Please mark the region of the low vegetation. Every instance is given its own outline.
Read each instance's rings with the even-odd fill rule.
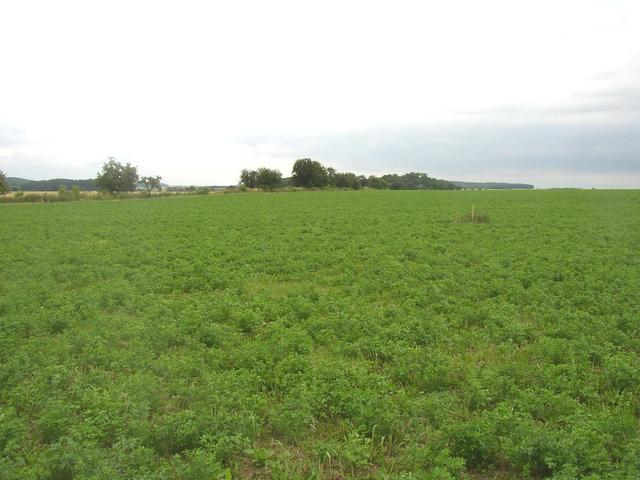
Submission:
[[[640,205],[637,191],[376,191],[369,190],[182,197],[135,202],[64,202],[52,205],[0,206],[0,479],[39,479],[475,479],[637,479],[640,468],[640,338],[637,321],[640,314]],[[491,214],[491,223],[477,226],[456,221],[472,205]]]
[[[141,191],[112,193],[106,192],[86,192],[78,190],[75,186],[68,192],[65,187],[60,188],[57,193],[47,192],[25,192],[19,191],[13,192],[7,195],[0,196],[0,204],[17,203],[54,203],[87,200],[97,201],[102,200],[124,200],[182,196],[201,195],[208,195],[212,192],[207,188],[200,188],[173,190],[168,190],[152,192]]]
[[[475,210],[475,205],[473,205],[470,211],[462,216],[459,220],[460,223],[489,223],[489,218],[488,214]]]

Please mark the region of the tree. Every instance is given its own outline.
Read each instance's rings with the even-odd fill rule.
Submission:
[[[326,168],[326,169],[328,180],[328,184],[332,187],[336,187],[336,177],[337,173],[335,169],[331,167]]]
[[[148,196],[150,196],[153,189],[161,190],[160,183],[163,177],[157,176],[144,176],[140,178],[140,182],[143,186]]]
[[[241,170],[240,183],[248,188],[260,188],[266,190],[272,190],[282,186],[282,174],[279,170],[262,167],[257,170],[249,170],[245,169]]]
[[[6,177],[5,173],[1,170],[0,171],[0,195],[3,195],[10,192],[11,188],[6,179]]]
[[[256,173],[256,183],[258,187],[264,189],[268,190],[272,190],[281,186],[282,182],[282,173],[275,169],[263,168],[258,169]]]
[[[294,185],[300,187],[323,187],[328,185],[329,181],[329,176],[326,168],[320,163],[307,158],[303,159],[298,159],[294,164],[292,171],[292,177]]]
[[[107,162],[103,166],[102,171],[97,175],[96,184],[99,189],[113,193],[128,191],[134,191],[138,182],[137,168],[129,164],[123,165],[115,160],[113,157],[109,157]]]
[[[253,170],[242,169],[240,177],[240,183],[248,188],[257,188],[257,171]]]
[[[361,188],[361,184],[359,178],[355,174],[348,172],[342,173],[336,173],[334,176],[334,181],[333,185],[338,188],[342,188],[355,189],[357,190]]]
[[[382,178],[371,175],[367,180],[367,185],[369,188],[378,189],[388,189],[389,187],[387,181]]]

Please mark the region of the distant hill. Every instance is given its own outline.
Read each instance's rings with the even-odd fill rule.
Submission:
[[[81,191],[93,191],[97,190],[95,179],[81,179],[77,180],[71,179],[64,179],[60,178],[47,180],[31,180],[15,177],[7,177],[7,182],[12,188],[12,190],[33,191],[56,191],[62,186],[66,187],[69,191],[73,185],[77,185]]]
[[[94,179],[68,179],[60,178],[45,180],[32,180],[16,177],[7,177],[7,181],[12,188],[12,190],[33,191],[56,191],[62,186],[66,187],[69,191],[73,185],[77,185],[81,191],[97,191],[96,180]],[[161,188],[167,188],[169,185],[162,183],[160,183]]]
[[[480,189],[533,189],[534,185],[527,184],[513,183],[487,182],[472,182],[452,181],[450,182],[461,188]]]

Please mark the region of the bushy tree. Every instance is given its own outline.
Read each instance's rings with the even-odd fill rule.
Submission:
[[[257,171],[253,170],[243,169],[240,176],[240,183],[248,188],[257,188]]]
[[[307,158],[303,159],[298,159],[294,164],[292,171],[292,177],[294,185],[300,187],[323,187],[329,185],[329,175],[326,168],[320,163]]]
[[[1,170],[0,171],[0,195],[3,195],[11,191],[11,188],[6,179],[6,177],[5,173]]]
[[[148,196],[150,196],[153,189],[161,190],[161,184],[162,177],[158,176],[144,176],[140,178],[140,183],[144,188]]]
[[[272,190],[281,186],[282,182],[282,174],[279,170],[266,168],[263,167],[258,169],[256,173],[256,183],[258,187],[264,189],[268,190]]]
[[[337,186],[335,182],[337,173],[335,169],[331,167],[326,168],[326,169],[328,180],[328,184],[333,187]]]
[[[128,191],[134,191],[138,182],[137,168],[129,164],[123,165],[116,161],[114,157],[109,157],[107,162],[103,166],[102,171],[97,175],[96,184],[100,190],[107,191],[113,193]]]
[[[251,170],[245,169],[241,170],[240,183],[247,188],[260,188],[266,190],[272,190],[281,187],[283,182],[282,174],[279,170],[262,167],[257,170]]]
[[[361,188],[361,184],[359,178],[355,174],[348,172],[344,172],[342,173],[336,173],[334,176],[334,186],[338,188],[342,188],[355,189],[357,190]]]
[[[377,189],[388,189],[389,187],[387,181],[379,177],[373,176],[373,175],[368,178],[366,183],[368,188]]]

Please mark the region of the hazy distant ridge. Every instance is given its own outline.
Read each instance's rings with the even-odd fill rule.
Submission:
[[[60,178],[45,180],[32,180],[16,177],[7,177],[7,181],[13,190],[32,191],[56,191],[62,186],[66,187],[69,191],[73,185],[78,185],[79,189],[85,191],[93,191],[97,189],[95,182],[95,179],[66,179]]]
[[[518,183],[485,182],[472,182],[454,181],[450,181],[455,185],[462,188],[492,189],[533,189],[534,185]]]

